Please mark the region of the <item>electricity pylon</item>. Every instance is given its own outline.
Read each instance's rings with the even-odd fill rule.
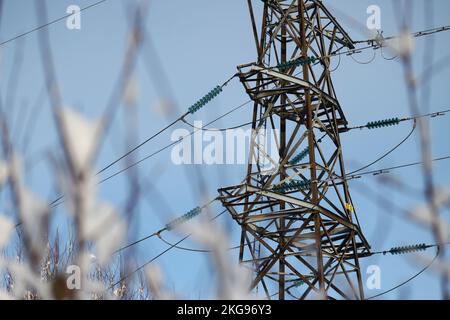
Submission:
[[[248,0],[249,9],[258,56],[256,62],[238,66],[238,73],[247,93],[254,102],[253,113],[252,137],[246,179],[239,185],[219,189],[220,199],[231,215],[241,228],[239,261],[254,270],[252,289],[268,298],[291,299],[364,299],[364,294],[359,259],[370,254],[370,246],[362,234],[347,184],[340,134],[348,130],[345,115],[337,99],[331,78],[330,65],[331,56],[341,51],[354,48],[353,41],[327,9],[320,0],[263,0],[263,13],[262,26],[258,34],[252,2]],[[259,133],[270,127],[277,145],[278,159],[263,150]],[[262,162],[277,163],[272,170],[263,170]]]

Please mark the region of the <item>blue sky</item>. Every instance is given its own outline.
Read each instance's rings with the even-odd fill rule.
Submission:
[[[147,43],[141,51],[136,73],[140,90],[136,112],[138,119],[137,133],[140,142],[170,121],[176,114],[164,117],[154,109],[160,100],[171,100],[184,110],[215,86],[221,83],[234,73],[237,65],[254,61],[256,56],[246,0],[221,1],[217,0],[153,0],[146,25],[151,45]],[[121,67],[129,23],[127,11],[133,1],[110,0],[82,13],[82,30],[67,30],[64,20],[49,27],[58,79],[66,105],[76,109],[92,119],[98,117],[106,104]],[[47,151],[59,152],[47,97],[40,103],[38,115],[27,122],[29,111],[44,87],[43,74],[38,45],[37,31],[0,47],[0,88],[3,101],[8,100],[8,79],[16,72],[19,77],[15,96],[7,106],[8,119],[13,125],[13,138],[18,139],[26,123],[34,123],[35,127],[30,146],[24,151],[30,164],[28,182],[43,197],[51,199],[59,192],[53,190],[52,169],[43,156]],[[147,192],[148,201],[157,202],[163,197],[168,206],[152,207],[144,200],[140,203],[133,237],[138,238],[157,230],[172,217],[186,212],[203,202],[196,180],[199,170],[205,179],[211,198],[215,197],[217,188],[238,183],[244,176],[245,166],[175,166],[170,163],[170,151],[166,151],[140,165],[138,169],[142,177],[153,175],[152,182],[158,193]],[[401,64],[397,61],[385,61],[378,52],[372,64],[361,65],[344,55],[339,68],[332,74],[337,95],[350,123],[355,126],[369,121],[409,115],[409,111]],[[350,185],[364,231],[374,250],[385,249],[396,245],[432,242],[429,233],[415,225],[397,218],[395,213],[377,206],[375,196],[367,197],[366,187],[382,192],[404,209],[412,207],[423,199],[405,195],[381,184],[371,176]],[[187,298],[209,297],[209,265],[205,255],[173,250],[158,261],[163,268],[170,288],[184,293]],[[410,130],[410,123],[377,131],[359,131],[341,135],[348,170],[370,162],[403,139]],[[366,8],[373,3],[382,9],[382,26],[385,35],[397,34],[401,16],[396,15],[391,1],[363,0],[327,1],[331,10],[335,7],[340,11],[332,11],[355,41],[368,38],[354,21],[364,26],[367,18]],[[37,27],[35,1],[5,0],[0,30],[0,41]],[[412,0],[407,2],[411,14],[408,21],[413,31],[450,24],[450,2],[443,0]],[[370,264],[378,264],[382,271],[382,292],[411,276],[420,269],[407,258],[386,256],[379,259],[374,257],[362,260],[363,273]],[[126,120],[131,111],[122,105],[98,160],[99,168],[128,150],[125,135]],[[220,96],[195,116],[195,120],[211,120],[248,99],[240,83],[234,80]],[[432,63],[450,54],[450,32],[416,40],[414,63],[417,73],[422,73],[424,52],[434,46]],[[434,276],[425,273],[411,284],[385,296],[392,299],[402,297],[431,299],[439,297],[439,286]],[[443,68],[432,78],[429,109],[433,111],[448,109],[448,83],[450,68]],[[444,138],[450,135],[449,117],[442,117],[431,121],[433,153],[436,157],[450,155],[450,146]],[[420,160],[417,134],[397,151],[372,168],[376,169]],[[101,197],[121,207],[126,196],[126,177],[120,176],[101,186]],[[65,15],[66,7],[74,3],[84,8],[94,0],[47,1],[49,20]],[[167,247],[155,238],[137,246],[138,259],[141,263]],[[407,184],[421,189],[422,183],[420,167],[395,171],[395,176]],[[215,127],[229,127],[251,120],[251,106],[247,107],[216,123]],[[134,156],[137,160],[170,142],[169,131],[139,150]],[[449,187],[450,177],[449,162],[435,163],[435,176],[437,184]],[[232,244],[238,244],[237,229],[229,217],[224,216],[216,221],[229,231]],[[22,45],[23,51],[21,70],[13,69],[13,62]],[[430,6],[434,14],[433,22],[425,20],[424,5]],[[363,61],[371,57],[370,50],[356,57]],[[256,0],[255,13],[261,16],[261,5]],[[147,73],[145,59],[150,59],[151,70]],[[160,86],[166,76],[171,86]],[[167,235],[170,240],[178,239],[179,235]],[[120,164],[107,173],[112,173],[121,168]],[[368,297],[379,291],[366,291]],[[222,211],[217,204],[213,210]]]

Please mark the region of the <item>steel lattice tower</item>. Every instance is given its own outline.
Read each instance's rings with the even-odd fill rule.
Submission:
[[[278,299],[311,299],[323,297],[333,299],[364,299],[363,285],[360,271],[359,258],[370,254],[370,247],[360,229],[345,176],[345,169],[339,133],[347,132],[347,121],[337,98],[330,75],[330,55],[355,47],[353,41],[320,0],[263,0],[262,26],[259,31],[256,25],[252,1],[248,0],[258,57],[256,62],[238,66],[239,77],[249,95],[254,102],[252,128],[256,134],[252,135],[247,175],[242,184],[219,189],[221,201],[241,228],[239,261],[255,270],[252,288],[270,298],[278,295]],[[262,160],[274,161],[263,149],[258,134],[264,128],[273,128],[279,154],[276,169],[267,173],[260,165]]]

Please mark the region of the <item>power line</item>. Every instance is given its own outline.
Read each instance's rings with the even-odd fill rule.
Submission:
[[[161,232],[168,230],[167,225],[166,227],[150,235],[140,239],[126,246],[121,248],[113,253],[117,253],[146,240],[152,237],[157,236],[170,247],[168,248],[139,267],[109,287],[110,289],[129,277],[133,274],[141,270],[160,257],[174,248],[186,251],[206,253],[210,253],[210,250],[195,249],[191,248],[183,247],[178,246],[192,235],[186,236],[177,242],[172,244],[161,237]],[[398,247],[383,251],[379,251],[371,253],[370,256],[381,254],[386,255],[387,253],[396,254],[401,254],[410,253],[416,251],[422,251],[434,247],[440,248],[438,247],[442,245],[447,245],[450,243],[445,243],[443,244],[421,245]],[[385,292],[381,293],[367,299],[372,299],[388,293],[395,290],[411,281],[427,270],[435,260],[435,257],[431,263],[415,275],[404,282]],[[420,162],[389,168],[391,170],[421,164]],[[438,161],[450,159],[450,156],[446,157],[434,159],[433,161]],[[226,209],[211,220],[214,220],[224,214],[227,210]],[[209,206],[214,201],[218,199],[216,198],[201,208]],[[229,248],[229,250],[233,250],[239,247],[237,246]],[[360,176],[371,173],[370,171],[359,175]],[[386,169],[382,169],[384,172]]]
[[[183,119],[188,113],[186,113],[186,114],[182,116],[175,120],[165,127],[161,129],[157,132],[136,146],[131,149],[121,156],[104,167],[97,172],[96,175],[98,175],[109,169],[111,167],[137,150],[170,128]]]
[[[165,150],[181,142],[186,138],[191,136],[198,131],[216,122],[243,107],[252,101],[250,99],[244,103],[224,114],[213,120],[197,130],[192,131],[191,133],[183,137],[178,140],[171,143],[140,160],[99,181],[98,185],[103,183],[132,168],[149,159],[155,156]],[[180,121],[184,120],[185,117],[189,114],[195,113],[199,109],[187,112],[182,116],[154,134],[150,137],[124,154],[107,165],[98,171],[95,175],[98,175],[102,173],[125,158],[129,155],[137,150]],[[63,201],[59,202],[64,198],[64,195],[60,195],[54,200],[50,203],[50,207],[53,208],[60,205]],[[234,75],[222,84],[222,88],[228,84],[236,75]]]
[[[205,129],[205,127],[219,120],[220,118],[209,123],[201,128],[197,128],[183,119],[191,112],[188,112],[164,128],[159,131],[155,134],[127,152],[123,155],[110,163],[97,172],[97,175],[102,173],[129,155],[134,152],[165,131],[180,121],[182,121],[188,125],[196,129],[187,136],[166,146],[161,149],[123,169],[101,180],[99,184],[107,181],[154,156],[187,138],[199,130],[208,130],[212,131],[214,129]],[[421,116],[399,119],[399,121],[404,121],[421,118],[427,116],[439,116],[450,112],[449,110],[439,112]],[[62,195],[50,203],[51,208],[57,206],[61,203],[57,203],[65,197]],[[370,166],[379,161],[400,146],[396,146],[395,148],[381,158],[376,160],[375,162],[352,173],[360,171]],[[355,53],[356,48],[347,52],[335,53],[328,56],[346,54],[350,55]],[[234,75],[222,84],[221,88],[227,85],[233,78],[237,76],[235,73]],[[368,123],[367,125],[350,128],[349,130],[366,128],[370,125]],[[448,31],[447,27],[442,27],[440,28],[435,28],[443,31]],[[228,129],[236,128],[250,124],[246,123],[239,126],[233,127]],[[375,46],[373,45],[367,47],[358,50],[362,50]],[[307,63],[300,59],[297,63]],[[425,36],[429,30],[422,31]],[[213,131],[222,131],[226,129],[217,129]],[[252,102],[249,99],[245,104]],[[190,109],[195,107],[194,104]],[[195,113],[198,109],[194,109]],[[410,137],[411,133],[406,140]],[[310,61],[314,63],[314,60]],[[107,1],[104,0],[100,2]],[[200,103],[200,101],[196,103]]]
[[[155,156],[165,150],[175,145],[181,143],[185,139],[191,136],[195,133],[204,128],[216,122],[234,112],[243,107],[251,102],[251,100],[249,100],[236,107],[224,114],[218,117],[206,124],[202,128],[198,128],[192,131],[188,134],[182,137],[178,140],[171,143],[163,147],[149,155],[145,157],[114,173],[100,181],[99,184],[103,183],[130,169],[151,158]]]
[[[368,164],[360,168],[349,173],[349,175],[351,175],[366,169],[379,162],[395,151],[406,142],[407,142],[414,132],[416,128],[416,122],[415,120],[411,130],[405,138],[399,143],[391,149],[375,160]]]
[[[405,285],[409,283],[418,277],[431,267],[432,265],[436,260],[439,255],[439,250],[440,246],[447,245],[450,243],[445,243],[443,244],[436,244],[426,246],[429,248],[436,247],[437,249],[436,254],[430,262],[423,268],[417,273],[415,274],[411,277],[397,285],[383,292],[367,298],[364,300],[371,300],[396,290]],[[294,285],[290,288],[294,287],[299,285]]]
[[[114,287],[118,284],[127,279],[132,275],[137,272],[141,270],[153,262],[157,259],[165,254],[183,242],[189,238],[192,234],[189,234],[184,237],[171,246],[155,256],[131,272],[122,277],[117,281],[110,286],[107,290],[108,290]],[[222,215],[228,210],[226,209],[214,217],[214,218],[210,220],[213,221],[218,218]]]
[[[215,129],[210,129],[202,127],[198,127],[193,124],[192,124],[185,120],[183,120],[183,122],[192,128],[204,131],[215,132],[221,132],[225,131],[232,130],[244,127],[253,123],[253,121],[248,122],[238,125],[231,127]]]
[[[372,253],[372,255],[382,254],[385,255],[388,253],[394,254],[398,254],[407,253],[426,250],[430,248],[436,248],[436,254],[430,262],[422,269],[411,277],[399,284],[388,290],[370,297],[366,299],[369,300],[382,296],[395,290],[407,284],[415,279],[431,267],[434,262],[435,262],[439,255],[440,247],[445,246],[450,244],[450,242],[446,242],[446,243],[425,245],[427,244],[412,245],[401,247],[394,247],[387,251],[381,251]]]
[[[113,254],[115,254],[120,252],[130,247],[142,242],[155,236],[158,236],[165,231],[169,231],[181,224],[184,223],[193,218],[197,215],[201,213],[201,211],[209,206],[215,201],[218,199],[214,198],[206,204],[201,207],[198,207],[190,211],[186,214],[168,223],[161,229],[148,236],[144,237],[133,242],[123,247],[116,250]],[[195,215],[192,213],[195,212]]]
[[[391,172],[389,171],[396,170],[416,166],[424,164],[422,162],[415,162],[411,163],[375,170],[361,173],[354,175],[356,174],[351,175],[347,175],[341,180],[348,180],[346,181],[358,179],[366,175],[376,175],[387,174]],[[99,184],[105,182],[109,179],[113,178],[127,169],[127,168],[122,170],[99,182]],[[130,246],[141,242],[159,234],[156,231],[155,233],[151,235],[136,241],[137,242],[128,246]],[[446,156],[444,157],[436,158],[431,161],[433,162],[437,162],[441,161],[450,160],[450,156]],[[63,198],[62,196],[52,202],[56,204],[50,207],[54,208],[64,202],[56,203]],[[19,226],[23,223],[17,223],[15,227]],[[127,248],[122,248],[117,251],[120,251]],[[326,180],[318,182],[326,182]]]
[[[405,247],[420,247],[433,248],[437,248],[436,254],[430,262],[423,268],[417,273],[415,274],[411,277],[397,285],[383,292],[370,297],[365,299],[366,300],[371,300],[396,290],[405,285],[409,283],[418,277],[431,267],[432,265],[436,260],[439,255],[439,250],[441,246],[444,246],[450,244],[448,241],[447,243],[439,244],[425,245],[425,244],[410,246]],[[380,251],[382,252],[372,253],[372,255],[382,253],[384,254],[389,251]],[[289,288],[292,288],[297,286],[299,286],[294,284]],[[395,250],[399,248],[393,248],[390,250]],[[306,283],[301,283],[302,285]],[[409,253],[411,252],[407,252],[405,253]],[[422,251],[424,250],[419,250]]]
[[[427,117],[435,118],[440,116],[444,116],[450,112],[450,108],[449,110],[444,110],[417,116],[400,118],[395,118],[387,119],[376,121],[369,122],[365,125],[349,128],[349,130],[369,128],[367,129],[373,129],[387,127],[391,126],[398,125],[402,122],[407,121],[414,121],[413,127],[406,137],[398,144],[380,157],[374,161],[360,168],[349,173],[348,175],[352,175],[363,170],[368,168],[382,160],[392,153],[396,150],[407,141],[408,141],[414,132],[416,128],[417,120]]]
[[[112,288],[119,284],[123,281],[129,278],[130,276],[146,267],[148,265],[172,249],[177,245],[181,243],[187,239],[191,235],[187,235],[172,246],[166,249],[139,267],[123,277],[122,277],[116,282],[111,285],[107,290]]]
[[[320,60],[333,57],[345,55],[349,56],[356,62],[360,64],[368,64],[374,61],[375,55],[367,62],[361,62],[354,59],[353,55],[360,53],[368,49],[372,49],[376,50],[385,47],[390,46],[384,41],[394,39],[399,37],[397,36],[391,36],[386,38],[381,37],[377,38],[353,42],[356,44],[361,43],[366,43],[370,44],[364,47],[351,49],[340,52],[338,51],[343,49],[342,48],[338,49],[327,55],[321,56]],[[450,26],[442,26],[444,27],[439,27],[409,34],[414,37],[420,37],[442,32],[448,31],[450,30]],[[292,66],[298,63],[305,63],[302,59],[304,58],[300,57],[286,62],[287,66]],[[317,58],[313,57],[309,57],[314,59],[307,62],[315,65],[321,62],[319,61],[316,62]],[[275,69],[280,68],[280,65],[272,67],[268,67],[267,69]],[[388,60],[394,60],[391,58],[386,58],[382,52],[383,59]]]
[[[178,140],[173,142],[158,150],[144,158],[115,173],[105,178],[97,183],[97,185],[103,184],[105,182],[113,178],[135,166],[136,166],[145,161],[149,159],[167,149],[181,142],[186,138],[192,136],[196,132],[216,122],[234,112],[240,109],[251,102],[253,100],[249,100],[245,102],[225,113],[206,124],[202,128],[198,128],[187,135]],[[54,208],[64,203],[64,195],[60,195],[54,200],[49,204],[50,208]],[[141,242],[156,235],[157,234],[153,234],[140,241],[137,241],[137,243]],[[15,226],[16,228],[22,225],[22,222],[18,222]]]
[[[419,37],[427,36],[433,34],[444,32],[450,30],[450,25],[439,27],[438,27],[425,30],[416,32],[409,33],[410,36],[418,38]],[[393,36],[378,38],[369,39],[365,40],[354,41],[355,44],[362,43],[376,43],[380,41],[381,40],[391,40],[396,39],[400,36],[396,35],[398,36]]]
[[[385,119],[381,120],[368,122],[367,124],[358,126],[352,127],[348,129],[349,131],[359,129],[374,129],[392,126],[398,125],[402,122],[408,121],[412,121],[427,117],[434,118],[442,116],[444,116],[449,113],[450,113],[450,109],[446,110],[438,111],[435,112],[409,117]]]
[[[149,159],[163,151],[183,141],[184,139],[189,137],[200,130],[212,130],[210,129],[206,129],[206,127],[216,122],[220,119],[250,103],[253,100],[248,100],[242,104],[225,114],[201,127],[196,127],[186,121],[182,121],[196,129],[179,140],[171,143],[149,155],[117,172],[111,175],[100,181],[100,183],[105,182],[130,169]],[[380,158],[370,164],[350,173],[351,174],[358,172],[367,168],[378,162],[397,149],[410,138],[415,129],[415,125],[411,132],[396,146],[387,153]],[[426,115],[422,115],[414,117],[406,117],[399,120],[402,121],[413,120],[428,116],[436,117],[437,116],[441,116],[447,114],[450,110],[445,110],[432,113]],[[368,125],[351,128],[349,130],[358,129],[362,129]],[[241,127],[250,123],[245,123],[243,124],[232,128]],[[227,129],[216,129],[216,131],[222,131]]]
[[[375,174],[373,175],[377,175],[389,173],[389,171],[410,167],[420,165],[424,162],[415,162],[396,166],[365,172],[357,174],[353,174],[368,168],[369,164],[360,169],[356,170],[342,178],[342,180],[351,180],[360,178],[361,176]],[[202,128],[198,128],[189,134],[176,141],[171,143],[149,155],[136,162],[117,172],[101,180],[98,184],[101,184],[115,177],[149,159],[167,149],[179,143],[184,139],[192,135]],[[242,107],[250,102],[250,100],[227,113],[205,125],[203,128],[217,121],[232,112]],[[58,202],[65,197],[61,196],[51,202],[50,206],[53,208],[58,206],[64,201]],[[431,160],[434,162],[449,160],[450,156],[446,156],[444,157],[438,158]],[[370,164],[370,166],[384,158],[388,154],[386,154],[381,158],[376,161]],[[405,141],[411,133],[403,140],[403,144]],[[396,149],[400,146],[398,145],[393,149]]]
[[[363,65],[367,65],[372,63],[376,58],[376,53],[377,52],[373,51],[373,56],[367,61],[360,61],[356,59],[353,55],[349,55],[353,61],[354,61],[359,64]]]
[[[379,294],[377,294],[368,298],[365,299],[367,300],[371,300],[396,290],[405,285],[409,283],[418,277],[432,266],[433,263],[435,262],[439,255],[439,246],[437,246],[436,254],[433,258],[428,265],[427,265],[417,273],[415,274],[411,277],[399,284],[390,289]]]
[[[163,230],[159,230],[159,231],[135,241],[125,246],[120,248],[113,252],[113,254],[116,254],[129,248],[140,243],[153,237],[159,234]]]
[[[0,46],[2,46],[10,42],[11,42],[47,27],[70,17],[74,14],[72,13],[63,16],[59,18],[55,19],[37,27],[13,37],[0,43]],[[415,37],[420,37],[442,32],[450,30],[450,26],[442,26],[444,27],[439,27],[431,29],[421,31],[410,34]],[[101,0],[80,9],[80,12],[84,11],[99,5],[109,0]],[[351,50],[345,53],[336,53],[336,52],[324,57],[329,57],[337,55],[346,54],[356,50],[364,50],[371,47],[374,47],[375,45],[370,45],[372,46],[366,48],[358,49]],[[356,44],[361,43],[376,43],[380,39],[366,39],[368,40],[355,41]],[[396,36],[387,37],[383,38],[385,40],[390,40],[396,38]],[[380,46],[378,43],[376,46]]]
[[[158,234],[158,237],[161,241],[170,246],[174,246],[174,248],[179,250],[191,252],[204,253],[209,253],[213,252],[212,250],[204,249],[199,249],[193,248],[183,247],[176,245],[175,245],[163,238],[161,234]],[[240,245],[239,245],[226,249],[229,250],[235,250],[240,248]]]
[[[394,247],[389,250],[373,252],[368,256],[372,256],[381,254],[385,255],[388,253],[395,255],[411,253],[417,251],[424,251],[431,248],[437,248],[436,254],[429,264],[411,277],[390,289],[379,294],[366,298],[366,300],[371,300],[396,290],[414,280],[428,269],[430,268],[437,258],[439,254],[439,250],[440,246],[449,245],[450,241],[446,243],[438,244],[430,244],[412,245],[401,247]],[[192,235],[190,234],[184,237],[175,243],[171,243],[162,238],[158,232],[158,236],[165,244],[169,245],[169,247],[125,276],[120,279],[109,287],[108,289],[112,288],[135,273],[141,270],[160,257],[174,248],[185,251],[201,253],[208,253],[212,252],[211,250],[197,249],[178,246]],[[212,219],[212,221],[224,214],[227,210],[226,209]],[[229,250],[235,250],[241,246],[235,246],[228,249]],[[123,249],[135,244],[134,243],[133,243]]]
[[[209,252],[211,251],[201,249],[197,249],[178,247],[178,243],[172,244],[170,243],[161,236],[161,232],[166,231],[166,227],[150,235],[144,237],[122,248],[118,249],[115,253],[122,251],[132,246],[142,242],[155,236],[157,236],[162,241],[169,245],[173,246],[175,248],[182,250],[197,252]],[[424,163],[422,162],[416,162],[412,163],[406,164],[393,167],[387,168],[361,173],[357,175],[346,176],[345,178],[342,178],[342,180],[352,180],[361,178],[362,176],[374,174],[377,175],[389,173],[389,171],[419,165]],[[450,156],[446,156],[448,157],[443,157],[434,159],[431,161],[435,162],[439,161],[450,160]],[[379,251],[372,253],[372,255],[379,254],[385,254],[390,251]],[[207,206],[214,201],[218,199],[216,198],[202,208]],[[327,182],[327,180],[321,180],[320,183]],[[427,246],[430,247],[437,246],[436,244]],[[233,250],[238,247],[233,247],[228,250]],[[445,245],[450,244],[450,243],[445,243]]]
[[[184,118],[190,113],[188,112],[177,119],[170,124],[159,131],[135,147],[130,150],[120,157],[107,165],[96,173],[99,175],[129,155],[134,152],[165,131],[174,125],[178,122],[185,119]],[[74,14],[68,14],[31,30],[26,32],[0,43],[2,45],[39,30],[69,17]],[[351,55],[357,52],[354,50],[364,50],[371,47],[377,46],[382,47],[379,43],[379,39],[368,39],[370,40],[358,41],[354,43],[360,43],[367,42],[372,44],[368,47],[359,49],[355,49],[345,52],[338,53],[336,52],[329,55],[326,57],[330,57],[336,55],[348,54]],[[435,28],[417,32],[410,34],[416,37],[428,35],[435,33],[446,31],[450,30],[450,26],[445,26],[443,27]],[[83,8],[79,11],[83,11],[96,6],[108,0],[101,0]],[[56,199],[49,204],[54,205],[65,196],[61,196]],[[230,79],[225,82],[221,87],[222,88],[237,75],[233,75]],[[388,37],[382,39],[386,40],[390,40],[396,37]],[[195,127],[189,123],[185,121],[183,121],[187,124],[193,127]],[[242,126],[247,125],[248,123],[241,125]],[[200,108],[202,105],[200,102]],[[108,178],[104,180],[110,180]]]
[[[352,179],[358,178],[365,175],[375,175],[386,174],[393,170],[396,170],[411,167],[421,165],[425,163],[423,162],[412,162],[414,163],[409,163],[407,164],[390,167],[382,169],[365,172],[361,173],[357,175],[347,176],[346,177],[347,180]],[[445,160],[450,160],[450,156],[445,156],[447,157],[442,157],[433,159],[432,162],[444,161]]]
[[[388,254],[388,253],[392,255],[401,255],[425,251],[431,248],[436,248],[441,246],[445,246],[450,244],[450,242],[446,242],[442,243],[427,244],[423,243],[419,244],[408,245],[393,247],[388,250],[372,252],[370,256],[376,255],[380,255],[382,254],[384,256]]]
[[[329,55],[324,57],[330,57],[338,55],[352,55],[366,49],[372,48],[376,49],[386,47],[388,46],[385,41],[388,40],[398,39],[399,35],[396,36],[384,37],[381,36],[377,38],[370,39],[358,41],[353,42],[356,44],[363,43],[368,43],[369,45],[365,47],[352,49],[347,51],[341,52],[333,52]],[[450,26],[444,26],[412,33],[408,34],[414,37],[421,37],[426,36],[437,33],[448,31],[450,30]]]
[[[380,169],[365,172],[357,174],[347,175],[343,177],[338,177],[322,180],[316,181],[319,183],[331,182],[333,180],[338,180],[347,181],[359,179],[367,175],[373,175],[375,176],[385,174],[389,174],[391,170],[396,170],[415,166],[422,165],[425,163],[423,162],[414,162],[412,163],[411,163]],[[445,156],[447,157],[442,157],[433,159],[432,162],[437,162],[441,161],[450,160],[450,156]]]
[[[44,24],[25,32],[15,36],[11,38],[0,43],[0,47],[6,44],[11,42],[28,35],[34,32],[38,31],[51,25],[61,21],[70,17],[74,14],[72,13],[71,13],[56,19]],[[80,13],[81,12],[99,5],[109,0],[101,0],[80,9]]]
[[[188,111],[175,120],[165,127],[160,130],[144,141],[130,150],[126,152],[126,153],[110,163],[97,172],[97,176],[102,173],[114,165],[146,144],[170,128],[180,121],[183,121],[186,116],[194,113],[205,105],[221,92],[224,87],[237,75],[235,74],[230,78],[225,81],[222,85],[218,86],[190,107]]]
[[[416,162],[382,169],[365,172],[358,174],[346,175],[342,177],[334,177],[326,179],[315,181],[318,183],[326,183],[331,182],[335,180],[347,181],[359,179],[366,175],[377,175],[386,174],[390,173],[390,171],[398,169],[421,165],[424,163],[422,162]],[[297,180],[293,185],[286,184],[286,190],[295,192],[302,187],[304,190],[308,189],[310,185],[313,181],[305,180],[299,184]],[[450,160],[450,155],[445,157],[437,158],[432,160],[432,162],[444,161],[445,160]],[[272,188],[265,191],[277,191]],[[282,192],[285,188],[281,187],[280,189]]]

